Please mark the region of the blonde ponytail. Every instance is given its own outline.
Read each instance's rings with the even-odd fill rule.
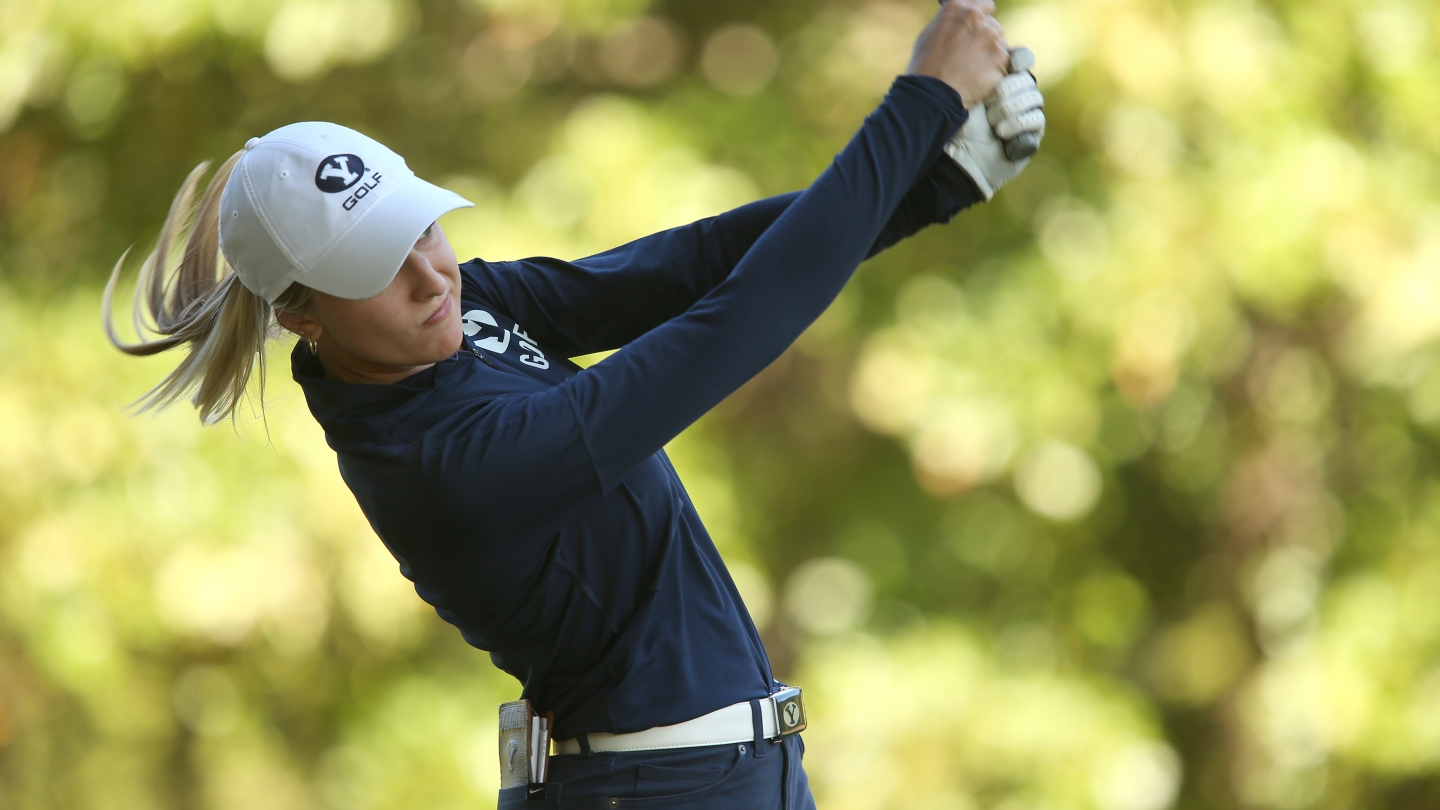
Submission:
[[[209,162],[200,164],[189,174],[176,196],[162,226],[155,248],[141,266],[132,305],[132,321],[141,341],[128,345],[119,338],[112,323],[113,296],[129,251],[115,264],[103,296],[102,321],[111,343],[129,355],[146,356],[188,343],[189,353],[171,373],[131,405],[141,412],[162,409],[189,393],[203,423],[209,425],[228,417],[235,420],[237,407],[245,397],[253,371],[258,363],[257,400],[263,415],[266,341],[280,334],[269,303],[242,284],[219,250],[218,211],[225,184],[242,150],[225,161],[199,194]],[[305,312],[314,296],[311,290],[297,283],[286,290],[272,307],[285,312]],[[146,339],[147,331],[160,337]]]

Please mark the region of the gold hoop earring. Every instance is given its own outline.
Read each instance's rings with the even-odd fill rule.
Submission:
[[[312,338],[306,337],[307,342],[311,353],[318,358],[318,342]]]

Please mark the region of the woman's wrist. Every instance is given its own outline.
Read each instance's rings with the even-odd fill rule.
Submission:
[[[960,94],[954,87],[937,77],[927,75],[910,73],[897,76],[896,84],[905,83],[913,86],[947,110],[958,111],[962,116],[962,123],[968,115],[968,111]]]

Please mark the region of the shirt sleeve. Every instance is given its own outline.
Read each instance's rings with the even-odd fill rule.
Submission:
[[[966,113],[955,90],[937,80],[903,75],[830,167],[759,236],[728,276],[681,314],[652,329],[616,353],[551,389],[493,397],[457,412],[443,429],[431,431],[418,448],[421,469],[438,488],[455,488],[452,503],[462,502],[492,536],[509,538],[506,554],[522,554],[523,541],[544,539],[572,519],[591,497],[609,492],[685,428],[778,357],[833,300],[880,235],[896,206],[931,166],[947,137],[964,121]]]
[[[704,295],[724,281],[760,236],[802,195],[798,191],[743,205],[726,213],[652,235],[574,262],[542,257],[491,263],[476,259],[461,266],[466,283],[474,286],[476,296],[497,306],[546,346],[567,357],[618,348],[685,311]],[[962,210],[983,200],[981,193],[952,160],[942,154],[930,161],[929,167],[894,208],[864,258],[868,258],[934,223],[946,223]]]
[[[941,154],[932,161],[930,169],[909,191],[897,207],[872,246],[866,258],[873,256],[932,224],[949,222],[961,211],[984,200],[983,195],[970,178],[948,155]]]
[[[461,265],[463,280],[479,298],[495,305],[547,348],[567,357],[620,347],[657,325],[678,315],[727,277],[741,257],[797,196],[798,192],[759,200],[713,217],[654,234],[573,262],[544,257],[492,263],[476,259]]]

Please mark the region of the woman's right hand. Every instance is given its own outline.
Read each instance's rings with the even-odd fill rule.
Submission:
[[[917,39],[907,73],[915,75],[925,75],[941,79],[958,92],[968,110],[989,96],[1008,72],[1009,50],[1004,38],[1002,28],[992,15],[995,8],[993,0],[947,0]]]

